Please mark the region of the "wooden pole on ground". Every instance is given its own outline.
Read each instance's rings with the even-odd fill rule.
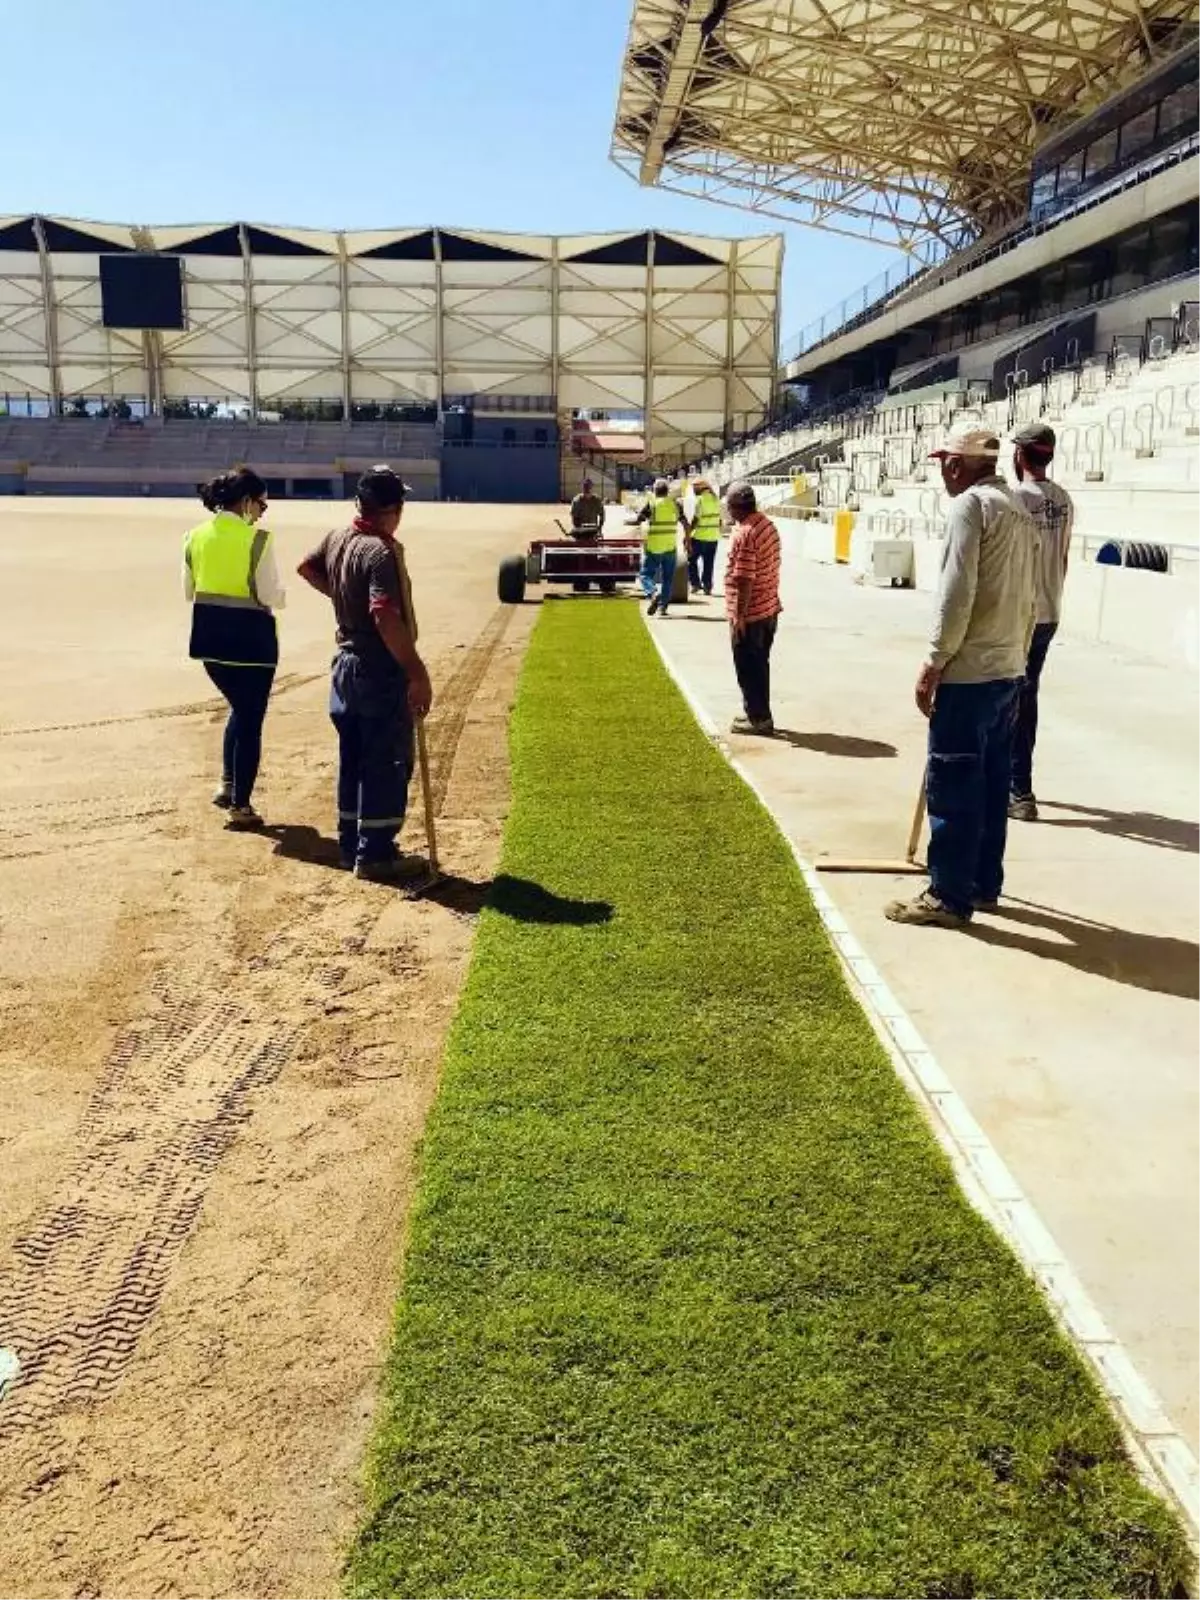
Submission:
[[[904,858],[839,858],[831,857],[817,858],[814,863],[816,870],[825,872],[923,875],[926,870],[925,865],[917,859],[926,813],[925,777],[923,773],[917,797]]]

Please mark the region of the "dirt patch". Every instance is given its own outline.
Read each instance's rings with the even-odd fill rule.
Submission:
[[[193,673],[186,699],[175,662],[117,682],[107,712],[92,675],[76,697],[58,662],[37,696],[0,699],[8,730],[0,789],[1,1066],[9,1102],[0,1138],[0,1341],[23,1351],[24,1379],[0,1406],[0,1592],[13,1595],[332,1595],[357,1504],[358,1470],[386,1342],[418,1141],[470,947],[474,917],[494,868],[507,796],[506,720],[533,611],[496,609],[495,561],[541,525],[537,513],[415,507],[409,553],[438,702],[429,732],[446,888],[420,903],[336,872],[329,835],[334,744],[323,712],[328,620],[316,597],[295,596],[283,638],[289,681],[272,705],[260,802],[276,831],[268,839],[224,834],[207,800],[222,718]],[[108,627],[125,627],[119,652],[138,651],[136,623],[92,617],[102,662]],[[306,506],[292,535],[297,556],[329,514]],[[162,531],[138,506],[115,549]],[[147,595],[148,638],[163,631],[155,595]],[[158,511],[175,535],[190,513],[180,506]],[[13,558],[0,517],[0,564]],[[406,842],[420,849],[419,805]]]

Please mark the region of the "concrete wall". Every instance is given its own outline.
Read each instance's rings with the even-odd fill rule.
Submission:
[[[559,460],[557,447],[518,444],[498,447],[485,445],[446,445],[442,459],[442,495],[444,499],[501,503],[557,503],[559,499]]]
[[[1200,671],[1200,582],[1195,574],[1161,574],[1075,561],[1068,572],[1061,627],[1064,635],[1106,645],[1142,658]],[[785,562],[791,565],[804,561],[835,563],[833,524],[817,521],[780,521]],[[913,540],[915,588],[930,594],[936,588],[941,562],[942,544],[937,540]],[[853,582],[853,572],[866,570],[867,531],[855,529],[846,581]]]

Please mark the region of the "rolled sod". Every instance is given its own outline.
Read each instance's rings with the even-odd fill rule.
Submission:
[[[544,606],[523,671],[511,729],[513,807],[426,1137],[381,1410],[370,1454],[367,1515],[347,1560],[348,1592],[384,1596],[1150,1596],[1180,1593],[1191,1562],[1174,1514],[1137,1479],[1100,1392],[1010,1250],[960,1195],[949,1165],[851,995],[783,837],[700,730],[663,670],[633,605],[583,600]]]

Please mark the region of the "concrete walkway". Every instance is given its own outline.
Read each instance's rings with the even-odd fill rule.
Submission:
[[[880,913],[885,900],[921,887],[915,878],[827,875],[822,882],[1064,1251],[1106,1320],[1193,1449],[1198,1438],[1197,1351],[1199,1341],[1197,1059],[1200,866],[1196,678],[1070,640],[1055,642],[1044,676],[1036,780],[1044,821],[1011,827],[1005,902],[999,915],[978,918],[969,934],[893,926]],[[803,855],[902,856],[924,761],[924,724],[911,699],[931,597],[855,586],[847,571],[785,558],[781,628],[773,659],[776,740],[730,739]],[[688,691],[723,728],[740,709],[720,599],[713,596],[652,624]]]

